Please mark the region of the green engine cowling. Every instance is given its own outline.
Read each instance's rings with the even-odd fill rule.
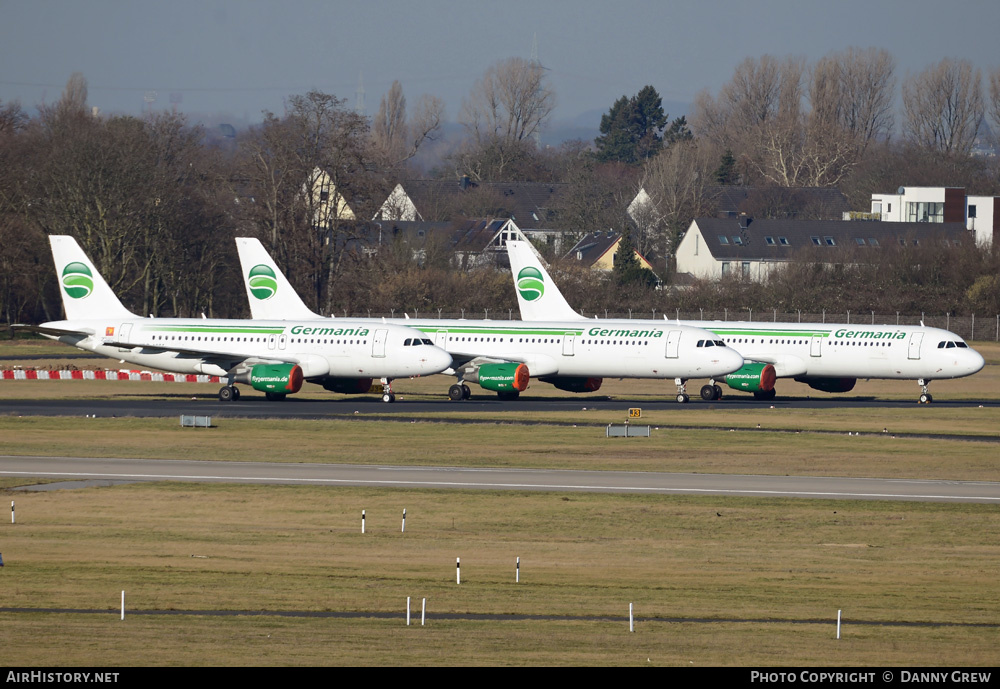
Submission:
[[[794,380],[807,384],[810,388],[826,392],[835,393],[849,392],[854,388],[857,380],[856,378],[827,378],[799,377]]]
[[[503,364],[484,364],[478,367],[473,377],[469,377],[472,382],[476,382],[485,389],[500,392],[520,392],[526,389],[531,378],[527,366],[522,363],[505,363]]]
[[[773,365],[769,364],[754,363],[745,365],[740,369],[723,377],[724,382],[733,389],[751,392],[767,392],[774,389],[776,374]]]
[[[566,391],[579,393],[586,392],[593,392],[599,390],[603,382],[603,378],[567,376],[544,376],[538,379],[552,385],[558,389]]]
[[[254,390],[282,395],[296,393],[301,389],[303,382],[303,373],[301,367],[296,364],[260,364],[252,367],[249,376],[249,383]]]
[[[327,378],[322,381],[322,387],[329,391],[344,394],[362,394],[369,393],[372,388],[373,378]]]

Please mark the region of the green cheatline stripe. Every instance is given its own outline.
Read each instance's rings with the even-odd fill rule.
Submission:
[[[143,326],[143,331],[162,332],[180,332],[203,333],[226,333],[230,334],[234,333],[245,334],[280,334],[284,332],[284,327],[239,326],[151,326]]]
[[[426,326],[412,325],[407,323],[408,327],[413,327],[425,333],[431,334],[441,331],[446,331],[450,334],[502,335],[534,335],[549,336],[582,335],[583,331],[564,329],[547,329],[527,328],[523,329],[513,328],[497,328],[464,326],[460,328],[441,326],[430,327]]]
[[[759,330],[717,328],[712,327],[707,329],[719,335],[773,337],[830,337],[830,331],[765,329]]]

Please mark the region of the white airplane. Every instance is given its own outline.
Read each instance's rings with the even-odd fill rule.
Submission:
[[[671,321],[709,330],[743,355],[747,364],[738,371],[720,379],[734,389],[752,392],[756,398],[767,400],[775,398],[775,378],[790,378],[825,392],[849,392],[859,378],[917,380],[922,389],[918,401],[925,404],[933,401],[927,386],[932,380],[958,378],[974,374],[984,367],[984,358],[957,335],[942,329],[921,326],[757,322]],[[550,319],[594,323],[572,309],[548,274],[532,247],[523,241],[508,241],[507,245],[522,318],[527,321]],[[608,318],[587,331],[626,326],[644,328],[659,321]],[[708,400],[721,399],[723,389],[711,379],[701,390],[701,398]]]
[[[436,374],[452,366],[451,357],[413,328],[390,324],[341,320],[332,327],[319,327],[316,321],[144,318],[127,311],[72,236],[49,236],[67,320],[17,327],[120,361],[172,372],[216,375],[228,381],[218,394],[221,401],[239,400],[240,391],[233,383],[244,383],[266,394],[268,399],[281,399],[300,390],[304,380],[317,383],[329,390],[368,392],[374,378],[382,378],[385,385],[383,401],[395,401],[389,386],[391,379]]]
[[[599,389],[604,377],[674,379],[678,386],[677,400],[684,403],[689,399],[684,386],[687,378],[724,376],[743,366],[743,358],[710,332],[688,326],[659,322],[642,326],[583,328],[578,319],[568,323],[557,319],[540,322],[406,318],[403,322],[417,329],[451,354],[455,364],[448,373],[458,378],[447,394],[453,400],[469,399],[471,393],[466,380],[496,393],[503,399],[516,398],[527,386],[531,376],[570,392],[591,392]],[[309,311],[257,238],[236,238],[253,318],[321,320],[328,325],[332,320]]]

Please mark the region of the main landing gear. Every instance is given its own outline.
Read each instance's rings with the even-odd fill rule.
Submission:
[[[918,399],[918,404],[929,404],[933,402],[933,397],[929,394],[928,389],[928,384],[932,381],[923,379],[919,379],[918,382],[921,385],[922,389],[921,393]]]
[[[471,390],[468,385],[462,382],[451,385],[448,392],[449,399],[453,401],[458,401],[470,399],[471,395]]]
[[[218,395],[219,400],[223,402],[237,401],[240,397],[240,389],[234,385],[230,384],[220,388]]]
[[[383,388],[382,401],[385,403],[391,403],[395,402],[395,396],[391,389],[391,379],[386,378],[382,378],[381,381]]]
[[[690,398],[686,391],[686,379],[675,378],[675,383],[677,386],[677,390],[676,401],[679,403],[685,403],[689,402]]]
[[[722,398],[722,388],[716,384],[714,380],[710,380],[708,384],[701,387],[700,394],[702,399],[708,401],[718,400]]]

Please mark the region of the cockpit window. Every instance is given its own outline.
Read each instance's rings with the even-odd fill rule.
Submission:
[[[724,347],[726,346],[725,342],[721,340],[719,340],[714,342],[716,346]]]
[[[963,341],[956,341],[955,343],[957,347],[962,348],[968,348],[968,344]]]

